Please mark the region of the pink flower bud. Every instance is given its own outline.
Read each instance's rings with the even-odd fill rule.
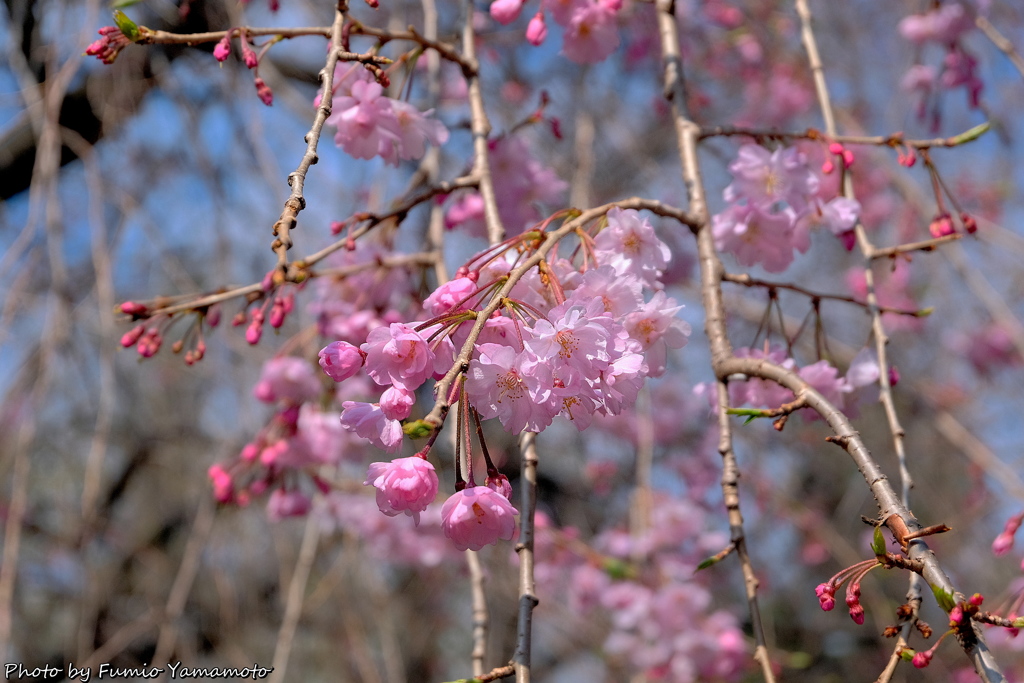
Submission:
[[[528,24],[526,32],[526,39],[531,45],[538,46],[542,44],[546,38],[547,34],[547,29],[543,12],[537,12]]]
[[[830,154],[837,155],[842,155],[844,151],[844,148],[842,144],[837,142],[830,143],[828,148]]]
[[[383,392],[380,401],[380,408],[385,417],[390,420],[402,420],[408,417],[415,402],[415,394],[411,391],[398,386],[392,386]]]
[[[283,325],[286,316],[285,301],[280,297],[276,297],[273,303],[269,319],[269,322],[272,328],[277,329]]]
[[[247,343],[254,345],[258,344],[262,335],[262,324],[254,319],[247,328],[245,336]]]
[[[914,667],[920,669],[928,666],[933,656],[932,652],[930,651],[920,651],[915,654],[912,659],[912,663]]]
[[[494,476],[489,475],[487,478],[485,483],[487,487],[499,493],[511,502],[512,494],[512,487],[507,477],[503,474],[498,473]]]
[[[306,515],[311,508],[311,501],[306,495],[298,491],[286,491],[279,489],[273,492],[268,499],[267,508],[268,517],[272,521],[279,521],[284,518],[302,516]]]
[[[855,605],[850,607],[849,613],[854,622],[859,625],[863,625],[865,620],[865,613],[863,607],[859,603]]]
[[[258,65],[258,57],[254,50],[251,49],[247,40],[243,37],[241,40],[241,44],[243,59],[244,62],[249,69],[255,69]]]
[[[271,106],[273,102],[273,93],[270,87],[266,84],[262,78],[256,76],[255,81],[255,85],[259,99],[267,106]]]
[[[895,387],[900,380],[900,374],[898,369],[895,365],[891,365],[889,369],[889,379],[891,387]]]
[[[978,228],[977,221],[971,216],[964,212],[960,212],[960,218],[966,231],[970,234],[974,234]]]
[[[936,238],[943,237],[955,233],[955,228],[949,214],[943,213],[935,217],[929,226],[929,231],[932,236]]]
[[[241,459],[247,462],[252,462],[256,460],[260,452],[260,447],[255,443],[250,442],[244,446],[240,454]]]
[[[517,19],[522,9],[525,0],[494,0],[490,6],[490,15],[497,21],[502,24],[509,24]]]
[[[229,31],[216,45],[213,51],[213,55],[218,62],[224,62],[230,56],[231,50],[230,36],[231,32]]]
[[[852,166],[855,160],[854,155],[852,151],[848,149],[843,149],[842,156],[844,167],[848,168]]]
[[[324,372],[336,382],[340,382],[351,377],[356,374],[363,364],[364,356],[358,348],[348,342],[336,341],[326,346],[319,354],[319,363]]]
[[[215,499],[220,503],[227,503],[232,499],[233,491],[233,482],[230,474],[219,465],[215,464],[210,467],[208,471],[214,490]]]
[[[827,175],[832,173],[835,169],[835,165],[831,159],[826,159],[823,163],[821,169],[822,173]]]
[[[138,325],[123,335],[120,341],[123,348],[128,348],[134,345],[145,332],[145,325]]]
[[[983,604],[984,598],[980,593],[974,593],[969,600],[969,603],[974,606],[979,606]]]
[[[949,613],[950,621],[950,626],[954,627],[961,623],[963,619],[963,611],[960,605],[956,605]]]
[[[146,313],[148,309],[145,305],[130,301],[125,301],[119,307],[121,312],[127,315],[142,315]]]

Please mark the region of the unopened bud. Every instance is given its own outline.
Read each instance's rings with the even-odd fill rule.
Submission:
[[[267,106],[271,106],[273,102],[273,93],[271,89],[261,77],[255,77],[255,85],[259,99]]]

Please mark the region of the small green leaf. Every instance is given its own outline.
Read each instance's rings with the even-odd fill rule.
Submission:
[[[1024,617],[1017,617],[1013,622],[1013,628],[1024,628]]]
[[[613,558],[606,558],[603,564],[603,569],[612,579],[619,580],[630,579],[635,576],[635,572],[632,566],[627,562]]]
[[[134,42],[139,38],[140,34],[138,26],[125,14],[119,10],[115,10],[113,14],[113,18],[116,25],[127,38]]]
[[[919,310],[915,314],[915,316],[920,318],[923,317],[927,317],[933,314],[935,310],[935,307],[929,307]]]
[[[975,140],[991,129],[991,123],[987,121],[949,139],[948,141],[950,145],[960,145]]]
[[[720,557],[716,555],[708,558],[699,563],[694,572],[705,569],[716,564],[720,561]]]
[[[786,666],[793,669],[807,669],[813,662],[813,656],[807,652],[798,651],[789,653],[786,663]]]
[[[916,651],[910,648],[903,648],[900,653],[901,658],[905,661],[909,662],[912,661],[916,653]]]
[[[431,435],[434,431],[432,426],[427,422],[423,420],[416,420],[403,425],[403,432],[412,439],[416,439],[425,438]]]
[[[886,553],[886,543],[880,526],[876,526],[874,530],[873,541],[872,539],[871,548],[876,556],[884,556]]]
[[[941,588],[940,587],[932,586],[932,590],[938,604],[944,611],[949,612],[955,607],[955,602],[952,593]]]
[[[747,418],[744,422],[744,426],[757,419],[760,416],[752,415],[747,417]]]

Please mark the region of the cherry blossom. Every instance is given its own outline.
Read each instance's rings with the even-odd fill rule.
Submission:
[[[499,540],[512,540],[515,534],[515,516],[518,512],[504,495],[486,486],[470,486],[456,493],[445,502],[442,508],[442,526],[445,534],[453,543],[458,550],[479,550],[486,545],[494,544]]]
[[[395,516],[403,512],[412,517],[418,526],[421,514],[434,499],[438,491],[438,478],[433,465],[424,459],[416,456],[396,459],[388,463],[372,463],[369,467],[364,485],[372,485],[377,489],[376,498],[379,510],[386,515]]]
[[[422,384],[434,371],[435,354],[422,335],[411,327],[401,323],[393,323],[389,326],[377,328],[371,331],[361,349],[366,355],[366,370],[368,375],[381,385],[394,384],[409,389],[414,389]]]
[[[260,401],[271,403],[278,401],[287,401],[298,404],[315,398],[321,393],[321,385],[311,364],[303,359],[291,356],[282,356],[270,360],[264,365],[260,379],[254,389],[254,394]]]

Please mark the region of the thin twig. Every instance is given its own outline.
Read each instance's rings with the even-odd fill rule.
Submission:
[[[486,659],[489,619],[485,588],[485,577],[478,553],[472,550],[467,550],[466,556],[470,577],[472,604],[472,633],[473,647],[471,655],[472,659],[472,671],[474,676],[479,676],[483,674]]]
[[[744,584],[755,640],[755,649],[754,658],[760,664],[763,679],[768,683],[773,683],[775,679],[771,664],[758,602],[757,591],[759,584],[746,547],[742,513],[740,507],[739,490],[738,486],[740,473],[733,446],[731,426],[727,412],[729,404],[728,388],[726,383],[721,381],[717,383],[718,394],[719,452],[723,461],[721,484],[724,502],[727,510],[732,544],[740,561],[744,578]]]
[[[947,243],[956,241],[963,238],[963,234],[959,233],[953,233],[945,236],[883,248],[871,247],[869,259],[875,259],[892,258],[902,254],[918,251],[933,251],[937,247]]]
[[[342,50],[342,36],[347,8],[347,0],[338,0],[330,37],[330,48],[325,66],[320,72],[319,80],[322,85],[320,101],[313,123],[305,138],[307,148],[297,169],[288,176],[288,183],[292,191],[286,202],[280,218],[274,225],[273,233],[276,237],[271,247],[278,255],[278,272],[275,279],[283,280],[286,274],[287,260],[287,252],[293,244],[289,233],[297,225],[297,216],[305,207],[303,188],[308,168],[318,161],[317,147],[322,129],[332,110],[334,73]]]
[[[746,274],[723,273],[723,281],[742,285],[748,287],[760,287],[770,289],[782,289],[799,293],[812,299],[831,300],[849,303],[862,307],[867,308],[867,303],[849,296],[819,293],[791,283],[781,283],[754,278]],[[883,313],[889,313],[914,317],[923,317],[929,315],[931,311],[927,309],[923,310],[911,310],[880,306],[879,310]]]
[[[152,662],[155,667],[169,662],[174,650],[178,630],[176,622],[183,612],[194,581],[199,569],[201,557],[215,520],[215,506],[210,496],[202,496],[178,570],[169,592],[161,622],[161,626]]]
[[[1008,39],[982,14],[978,14],[975,19],[976,25],[994,45],[998,49],[1006,55],[1014,66],[1023,77],[1024,75],[1024,59],[1014,46],[1012,42]]]
[[[297,562],[289,585],[285,610],[279,632],[272,662],[273,671],[269,678],[269,683],[280,683],[284,680],[297,627],[302,611],[309,574],[316,555],[320,534],[320,521],[317,515],[312,513],[308,516]]]
[[[673,13],[674,3],[670,0],[658,0],[657,5],[659,31],[664,69],[664,94],[670,101],[677,134],[683,179],[687,187],[691,213],[699,223],[696,228],[705,316],[705,330],[711,342],[712,362],[716,369],[733,355],[726,334],[726,325],[720,285],[724,269],[714,247],[710,220],[697,153],[699,128],[687,115],[677,20]],[[719,374],[719,449],[723,457],[722,491],[726,497],[733,542],[741,558],[745,587],[756,643],[755,658],[761,666],[762,674],[766,683],[774,683],[774,676],[765,640],[756,593],[757,581],[747,556],[736,485],[739,476],[732,447],[732,437],[727,415],[728,399],[725,375]]]
[[[534,580],[534,520],[536,505],[538,459],[536,445],[536,434],[532,432],[523,432],[520,438],[521,464],[520,485],[521,489],[520,534],[516,549],[519,559],[519,604],[516,648],[512,660],[515,667],[516,683],[529,683],[531,679],[532,621],[533,610],[538,603]]]
[[[484,204],[485,220],[488,240],[491,245],[501,242],[505,235],[505,229],[498,211],[490,164],[488,138],[492,129],[484,107],[480,78],[475,67],[477,62],[475,51],[475,33],[473,23],[475,10],[473,0],[466,0],[463,4],[464,22],[462,47],[465,61],[474,66],[472,73],[465,74],[467,81],[467,94],[470,106],[471,122],[474,150],[474,167],[473,174],[479,181],[479,191]]]
[[[865,136],[830,134],[811,128],[801,132],[789,132],[730,126],[720,126],[702,129],[698,139],[703,140],[715,137],[730,137],[734,136],[749,137],[759,141],[778,140],[807,140],[829,142],[836,142],[852,145],[879,146],[897,148],[909,148],[925,150],[936,147],[945,148],[956,147],[975,140],[990,129],[986,122],[954,136],[928,139],[905,139],[901,132],[886,136]]]

